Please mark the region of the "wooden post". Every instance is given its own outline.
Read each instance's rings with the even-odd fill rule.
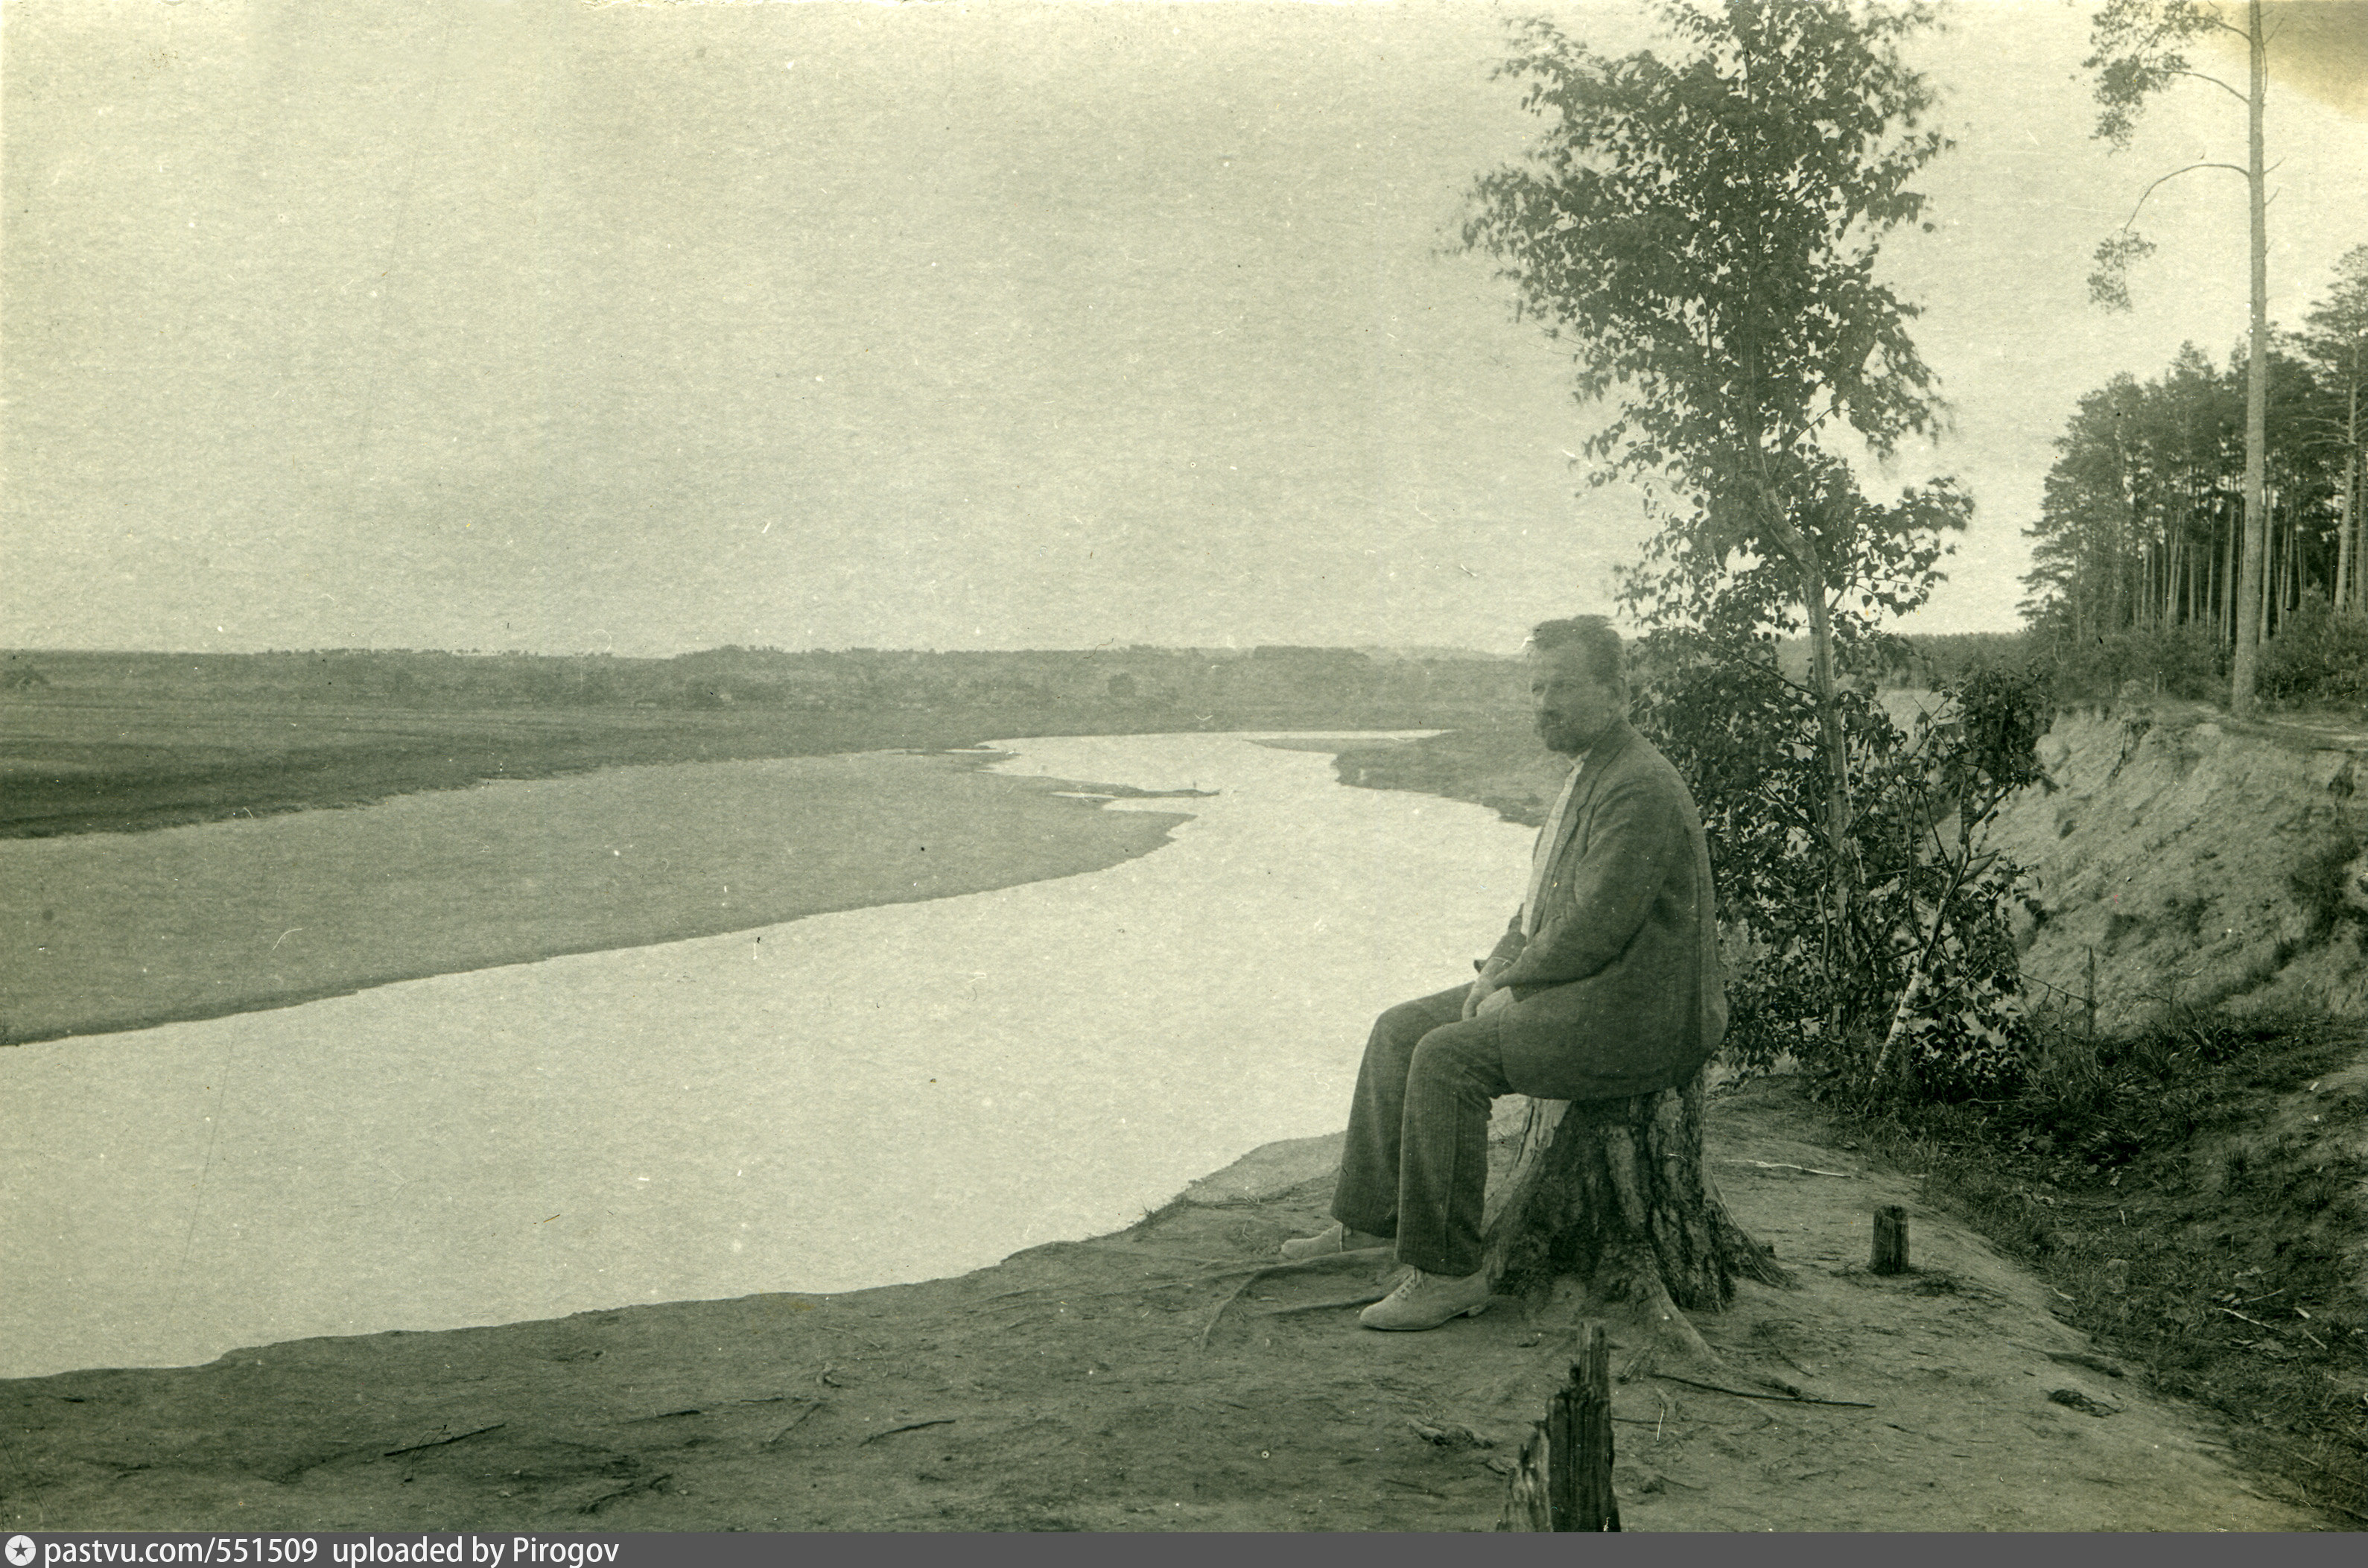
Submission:
[[[1897,1205],[1885,1205],[1875,1210],[1871,1272],[1879,1275],[1896,1275],[1909,1272],[1909,1227],[1906,1209]]]
[[[1608,1338],[1602,1324],[1589,1321],[1582,1326],[1578,1361],[1573,1366],[1569,1383],[1556,1394],[1548,1416],[1550,1496],[1554,1530],[1564,1532],[1619,1531],[1622,1528],[1611,1483],[1613,1448],[1610,1389]]]
[[[1619,1531],[1622,1528],[1611,1483],[1613,1452],[1610,1394],[1608,1336],[1600,1322],[1583,1324],[1577,1361],[1572,1367],[1569,1381],[1554,1394],[1544,1420],[1535,1425],[1520,1449],[1498,1531]]]

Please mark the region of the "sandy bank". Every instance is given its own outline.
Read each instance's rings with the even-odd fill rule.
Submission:
[[[160,830],[0,842],[0,881],[10,889],[10,916],[0,924],[0,1042],[19,1043],[282,1006],[399,981],[755,928],[833,911],[941,898],[1103,869],[1159,846],[1178,815],[1098,811],[1090,801],[1056,798],[1059,782],[981,772],[977,757],[881,753],[624,767],[591,774],[407,796],[372,805]]]
[[[2368,827],[2368,734],[2234,721],[2193,705],[2164,704],[2063,714],[2039,745],[2050,787],[2025,790],[2003,811],[1989,841],[2031,869],[2034,896],[2021,922],[2024,971],[2066,1005],[2086,1005],[2092,956],[2099,1026],[2109,1029],[2139,1022],[2176,1006],[2294,1006],[2352,1017],[2368,1016],[2368,869],[2360,857]]]

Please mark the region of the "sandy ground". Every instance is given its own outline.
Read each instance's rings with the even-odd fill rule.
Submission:
[[[780,1295],[628,1309],[488,1329],[313,1340],[234,1353],[203,1369],[82,1372],[0,1385],[0,1520],[11,1528],[792,1529],[1486,1529],[1500,1515],[1511,1452],[1566,1368],[1572,1320],[1511,1303],[1428,1335],[1380,1335],[1356,1326],[1353,1303],[1373,1295],[1377,1254],[1309,1268],[1254,1274],[1280,1239],[1320,1223],[1336,1139],[1269,1145],[1126,1233],[1034,1249],[963,1278],[826,1297]],[[1879,1174],[1827,1140],[1815,1111],[1780,1079],[1716,1100],[1709,1152],[1736,1213],[1798,1274],[1792,1290],[1746,1285],[1733,1310],[1701,1322],[1723,1362],[1638,1371],[1616,1387],[1618,1499],[1630,1530],[2284,1530],[2330,1528],[2235,1470],[2199,1414],[2152,1395],[2050,1313],[2051,1291],[1943,1216],[1918,1209],[1913,1178]],[[1888,1201],[1910,1205],[1917,1271],[1893,1279],[1864,1272],[1871,1210]]]

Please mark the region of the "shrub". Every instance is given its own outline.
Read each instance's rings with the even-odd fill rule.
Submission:
[[[2064,634],[2050,643],[2044,656],[2052,667],[2049,688],[2059,702],[2111,699],[2135,684],[2143,695],[2209,701],[2224,695],[2226,675],[2225,657],[2216,639],[2205,627],[2183,625],[2131,629],[2081,639]]]
[[[2308,940],[2314,943],[2325,940],[2340,925],[2347,922],[2368,925],[2368,912],[2360,905],[2359,869],[2364,846],[2360,833],[2340,823],[2335,832],[2288,875],[2288,887],[2306,916]]]
[[[2261,696],[2285,702],[2358,703],[2368,700],[2368,615],[2356,610],[2337,613],[2317,588],[2312,586],[2264,649],[2257,678]]]
[[[1733,656],[1646,665],[1638,720],[1688,780],[1702,815],[1719,890],[1729,970],[1729,1023],[1723,1060],[1742,1071],[1764,1071],[1787,1054],[1799,1060],[1826,1094],[1866,1089],[1882,1071],[1885,1090],[1946,1099],[2009,1092],[2020,1080],[2024,1046],[2018,957],[2008,923],[2021,870],[1980,845],[1981,828],[2008,796],[2039,778],[2033,749],[2051,715],[2036,672],[1979,667],[1909,734],[1861,691],[1839,694],[1855,795],[1849,849],[1856,881],[1846,943],[1831,932],[1818,827],[1824,765],[1813,698],[1763,660]]]

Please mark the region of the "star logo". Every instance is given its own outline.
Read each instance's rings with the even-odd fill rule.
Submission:
[[[35,1543],[30,1538],[23,1534],[16,1534],[7,1539],[5,1550],[6,1561],[13,1568],[25,1568],[33,1562],[36,1551]]]

